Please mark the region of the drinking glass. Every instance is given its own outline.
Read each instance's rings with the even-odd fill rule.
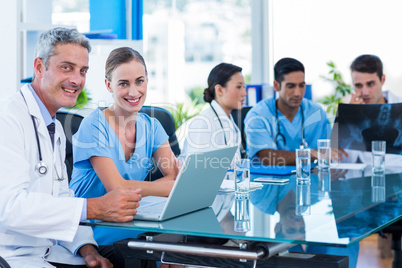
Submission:
[[[380,172],[380,173],[385,171],[385,161],[386,145],[386,141],[372,141],[372,169],[373,173]]]
[[[318,169],[321,170],[327,170],[330,168],[331,156],[331,143],[330,139],[320,139],[317,141],[318,159]]]
[[[297,180],[304,181],[310,181],[311,161],[311,153],[310,149],[306,148],[302,148],[304,149],[296,149],[296,174]]]
[[[234,169],[235,179],[235,194],[238,196],[248,195],[250,190],[250,160],[248,159],[243,159],[236,161]]]

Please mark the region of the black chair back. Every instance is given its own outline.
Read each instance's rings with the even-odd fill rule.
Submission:
[[[140,112],[144,113],[148,115],[157,119],[162,125],[164,129],[169,137],[169,142],[172,150],[175,156],[181,155],[180,154],[180,150],[179,145],[175,131],[175,125],[173,117],[171,113],[165,109],[163,108],[152,106],[143,106]]]
[[[253,107],[251,106],[246,106],[239,110],[232,110],[231,114],[233,117],[234,121],[239,128],[241,132],[242,146],[241,152],[242,158],[245,158],[246,156],[246,135],[244,129],[244,120],[248,111]]]
[[[65,133],[66,139],[66,155],[65,162],[69,181],[71,180],[71,176],[73,165],[72,139],[73,136],[77,131],[83,119],[83,116],[74,113],[70,113],[67,111],[58,111],[56,114],[56,118],[60,121],[63,127]]]
[[[169,143],[172,150],[175,156],[180,155],[180,149],[177,137],[175,131],[175,125],[173,117],[170,112],[163,108],[152,106],[143,106],[140,112],[144,113],[148,115],[157,119],[162,125],[164,129],[169,137]],[[153,166],[147,178],[151,181],[161,178],[163,175],[157,166],[155,162],[154,162]]]
[[[0,268],[11,268],[9,264],[1,257],[0,258]]]

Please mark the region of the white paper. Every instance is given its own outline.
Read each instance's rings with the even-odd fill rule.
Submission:
[[[331,165],[330,167],[334,169],[343,169],[358,170],[362,170],[366,168],[367,166],[367,164],[361,163],[331,163]]]

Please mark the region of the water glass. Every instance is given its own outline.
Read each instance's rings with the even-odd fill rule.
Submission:
[[[331,156],[331,143],[330,139],[320,139],[317,141],[318,155],[318,169],[321,170],[327,170],[330,168]]]
[[[235,176],[235,194],[240,196],[247,195],[249,194],[250,188],[250,160],[248,159],[242,159],[235,162],[234,172]]]
[[[310,149],[306,148],[302,148],[304,149],[296,149],[296,174],[297,180],[304,181],[310,181],[311,161],[311,153]]]
[[[249,209],[249,199],[247,195],[246,197],[242,196],[243,197],[236,196],[235,199],[235,212],[234,227],[234,231],[239,232],[246,232],[250,230],[251,228]]]
[[[308,181],[306,182],[302,181],[298,181],[296,187],[296,204],[295,215],[298,216],[303,216],[310,215],[311,213],[311,201],[310,182]]]
[[[385,170],[385,161],[386,145],[386,141],[372,141],[372,169],[373,173],[386,171]]]

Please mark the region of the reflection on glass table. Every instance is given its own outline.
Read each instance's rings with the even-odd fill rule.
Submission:
[[[263,187],[254,191],[250,192],[249,214],[250,218],[250,231],[234,232],[236,203],[234,193],[218,193],[212,208],[206,209],[158,223],[135,220],[127,223],[114,223],[95,221],[86,221],[81,224],[87,225],[129,229],[146,232],[157,232],[234,239],[270,242],[285,242],[297,244],[339,246],[350,246],[373,233],[402,218],[402,173],[385,174],[383,178],[375,178],[360,171],[354,176],[348,175],[348,171],[330,170],[330,174],[320,174],[313,169],[309,187],[298,187],[295,176],[288,176],[289,183],[282,185],[268,184],[264,183]],[[296,213],[296,209],[299,204],[307,205],[302,209],[303,215]]]

